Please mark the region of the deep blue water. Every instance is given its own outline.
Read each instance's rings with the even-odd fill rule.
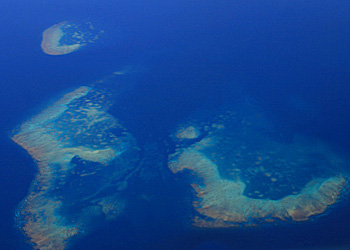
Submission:
[[[0,95],[0,146],[1,150],[0,191],[1,196],[0,229],[1,249],[23,249],[19,236],[14,227],[14,209],[25,196],[35,172],[35,165],[29,156],[10,141],[9,136],[14,127],[45,107],[50,101],[76,86],[92,82],[127,66],[134,72],[128,86],[123,87],[112,112],[138,140],[142,144],[152,141],[162,146],[175,124],[188,118],[191,114],[205,110],[210,112],[229,104],[242,93],[250,96],[260,105],[279,130],[287,137],[297,132],[319,137],[327,141],[346,155],[350,153],[350,28],[350,1],[216,1],[105,1],[63,1],[22,1],[1,1],[0,6],[0,29],[2,33],[0,65],[1,90]],[[171,185],[163,187],[164,193],[159,195],[173,194],[174,199],[167,197],[147,207],[150,217],[139,218],[141,211],[129,211],[129,218],[136,214],[132,221],[119,221],[114,224],[102,225],[100,230],[83,239],[73,249],[112,249],[114,245],[121,249],[143,248],[158,249],[211,249],[268,249],[350,245],[350,218],[346,201],[336,212],[321,218],[318,223],[310,223],[300,227],[271,228],[266,230],[220,231],[189,230],[184,227],[169,210],[173,204],[169,201],[183,198],[187,194],[185,188],[167,176]],[[56,57],[45,55],[40,48],[41,33],[45,28],[64,20],[88,20],[107,32],[94,44],[70,55]],[[178,207],[178,214],[184,214],[187,208]],[[160,188],[150,186],[148,192],[152,193]],[[179,185],[175,195],[173,185]],[[154,220],[152,215],[159,215],[159,220]],[[135,184],[134,189],[142,188]]]

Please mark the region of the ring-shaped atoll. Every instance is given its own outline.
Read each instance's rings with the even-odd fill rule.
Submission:
[[[169,168],[175,174],[183,172],[193,175],[191,186],[194,192],[193,205],[194,210],[193,219],[193,226],[214,228],[227,227],[252,226],[261,225],[265,223],[274,223],[292,221],[296,222],[307,221],[314,216],[322,214],[331,206],[338,201],[347,184],[342,168],[345,164],[345,159],[334,152],[329,146],[315,138],[310,138],[300,135],[295,135],[293,141],[283,141],[268,120],[253,105],[239,106],[236,112],[230,111],[217,117],[214,121],[208,121],[198,122],[197,127],[202,129],[204,135],[188,138],[181,136],[183,131],[194,131],[192,122],[186,130],[186,124],[179,126],[172,137],[177,145],[174,153],[169,156]]]

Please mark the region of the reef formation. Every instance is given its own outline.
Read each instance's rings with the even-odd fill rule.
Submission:
[[[181,140],[186,139],[195,139],[199,137],[200,135],[200,131],[196,128],[193,126],[186,126],[188,127],[180,128],[179,128],[175,135],[177,139]]]
[[[90,22],[77,24],[72,22],[64,21],[50,27],[43,32],[42,37],[41,47],[44,52],[49,55],[63,55],[71,53],[90,43],[94,42],[99,36],[104,31],[96,31]]]
[[[135,171],[138,152],[135,140],[120,124],[117,119],[107,112],[115,97],[113,89],[105,89],[99,86],[82,86],[67,94],[37,115],[22,124],[13,134],[12,140],[25,149],[35,161],[38,168],[38,172],[28,195],[18,209],[17,215],[20,227],[35,249],[65,249],[70,239],[74,236],[83,234],[93,226],[93,220],[97,218],[114,219],[122,212],[124,205],[124,200],[119,197],[119,192],[127,186],[127,180]]]
[[[277,139],[273,134],[273,127],[264,117],[261,113],[255,110],[250,107],[239,108],[239,112],[228,112],[220,116],[214,121],[199,123],[196,127],[202,127],[203,136],[194,141],[181,136],[182,141],[176,141],[176,151],[170,156],[168,165],[171,171],[176,174],[186,170],[194,176],[191,185],[194,192],[193,206],[194,210],[193,225],[199,227],[219,228],[224,227],[254,226],[266,223],[277,223],[283,221],[292,221],[296,222],[307,221],[313,216],[322,214],[332,205],[337,202],[347,184],[346,177],[342,174],[341,167],[345,162],[343,158],[335,153],[325,144],[317,140],[296,135],[292,142],[284,142]],[[186,131],[186,125],[180,125],[181,131]],[[178,129],[172,138],[178,138]]]

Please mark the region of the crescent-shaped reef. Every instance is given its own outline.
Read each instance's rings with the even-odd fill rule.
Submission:
[[[193,225],[200,227],[227,227],[250,226],[287,221],[299,222],[308,220],[314,216],[322,214],[332,205],[338,201],[347,184],[346,179],[340,167],[346,162],[343,158],[335,153],[325,144],[316,139],[307,138],[300,135],[295,135],[293,140],[287,142],[278,137],[272,125],[265,119],[263,115],[250,107],[240,107],[239,112],[228,112],[217,117],[216,121],[207,121],[196,125],[202,130],[203,135],[193,136],[182,136],[183,131],[192,131],[192,122],[187,130],[186,125],[182,125],[175,133],[176,150],[169,158],[169,168],[174,173],[184,172],[193,174],[191,186],[194,192],[193,206],[194,210]]]
[[[63,55],[71,53],[90,43],[94,42],[99,36],[103,31],[96,32],[92,24],[88,22],[79,24],[67,21],[63,21],[48,28],[43,32],[42,37],[41,47],[44,53],[51,55]]]

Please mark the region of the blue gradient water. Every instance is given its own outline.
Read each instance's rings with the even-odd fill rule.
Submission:
[[[175,124],[188,118],[191,114],[205,110],[210,113],[223,106],[228,105],[243,92],[257,102],[286,138],[297,132],[318,137],[325,140],[347,156],[350,151],[350,46],[350,1],[344,1],[162,1],[91,1],[38,1],[34,3],[22,1],[1,1],[0,6],[0,28],[2,35],[0,42],[0,78],[1,82],[0,101],[0,179],[1,208],[0,217],[0,240],[2,249],[25,249],[20,234],[14,227],[14,209],[25,196],[36,171],[35,165],[29,156],[9,139],[10,131],[17,125],[42,109],[55,98],[77,86],[99,80],[112,72],[128,67],[133,72],[128,85],[123,88],[112,112],[137,139],[142,146],[153,142],[165,154],[166,141]],[[164,169],[162,184],[145,186],[135,183],[129,190],[146,189],[145,193],[159,192],[158,196],[163,198],[144,205],[144,210],[128,211],[124,220],[101,226],[97,232],[76,242],[72,249],[275,249],[330,247],[350,245],[350,217],[347,200],[338,207],[336,212],[320,218],[317,222],[296,226],[239,231],[190,230],[177,218],[191,208],[175,205],[188,197],[188,190]],[[70,55],[56,57],[45,55],[40,48],[41,34],[44,29],[63,20],[89,20],[98,28],[105,30],[105,35],[94,44]],[[157,156],[160,161],[167,161],[164,156]]]

